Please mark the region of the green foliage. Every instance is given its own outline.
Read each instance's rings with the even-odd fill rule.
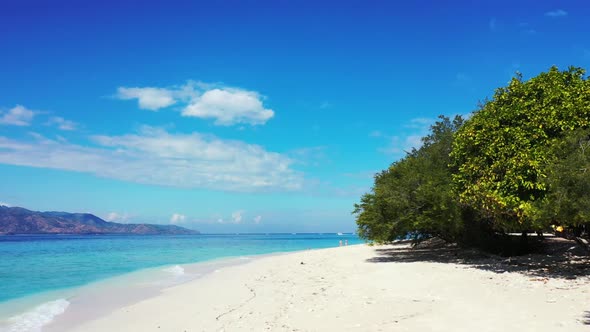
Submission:
[[[584,69],[570,67],[567,71],[560,71],[554,66],[549,71],[527,81],[523,81],[520,75],[514,78],[507,87],[497,89],[493,98],[482,105],[478,111],[458,130],[453,145],[452,159],[457,171],[453,176],[461,202],[493,220],[496,228],[501,230],[536,229],[543,227],[535,222],[533,202],[543,198],[547,191],[549,183],[544,180],[548,175],[548,166],[553,158],[550,146],[562,137],[564,132],[579,128],[587,128],[590,123],[590,82],[584,78]]]
[[[449,156],[453,139],[453,133],[464,123],[460,116],[452,120],[441,116],[439,121],[432,126],[430,134],[422,139],[423,144],[421,148],[412,150],[406,157],[392,164],[390,168],[376,175],[373,190],[362,197],[360,203],[355,205],[354,213],[357,217],[358,233],[361,237],[379,242],[385,242],[414,235],[416,240],[425,236],[437,236],[450,241],[455,240],[461,233],[460,209],[452,191],[452,181]]]
[[[507,254],[515,253],[513,240],[506,233],[545,230],[551,224],[566,226],[579,234],[590,222],[590,80],[584,77],[584,69],[572,67],[565,71],[553,68],[525,82],[519,74],[505,87],[497,89],[492,99],[482,104],[469,120],[465,121],[458,116],[452,121],[445,117],[432,126],[430,134],[422,139],[423,145],[375,176],[374,187],[354,206],[359,236],[376,242],[386,242],[412,235],[416,241],[428,236],[437,236],[446,240]],[[519,242],[518,251],[522,249]]]
[[[544,199],[535,203],[536,211],[535,217],[541,222],[564,226],[577,227],[587,224],[590,220],[590,131],[583,129],[570,132],[564,139],[555,143],[551,150],[555,157],[553,161],[548,168],[548,175],[544,182],[549,189]]]

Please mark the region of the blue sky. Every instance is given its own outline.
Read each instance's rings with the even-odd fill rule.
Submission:
[[[126,2],[42,1],[3,1],[0,11],[0,203],[33,209],[90,212],[112,221],[127,222],[173,223],[207,232],[332,232],[354,230],[353,205],[372,184],[372,174],[404,155],[403,151],[419,145],[419,139],[438,115],[467,114],[519,70],[528,78],[554,65],[590,67],[590,6],[584,1],[455,1],[451,4],[438,1],[207,1]]]

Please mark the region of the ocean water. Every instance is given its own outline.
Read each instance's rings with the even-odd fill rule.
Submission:
[[[178,279],[185,275],[185,264],[197,263],[232,257],[247,259],[249,256],[301,250],[335,247],[346,240],[350,245],[362,243],[354,234],[237,234],[235,235],[191,235],[157,236],[104,235],[90,236],[60,235],[14,236],[0,236],[0,321],[12,322],[7,331],[34,331],[49,323],[55,317],[68,310],[71,302],[58,296],[62,290],[69,290],[85,285],[126,275],[132,272],[160,268],[156,270]],[[29,301],[20,301],[26,304],[15,314],[15,304],[21,299],[34,299]]]

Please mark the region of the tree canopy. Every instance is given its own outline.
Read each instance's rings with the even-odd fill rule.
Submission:
[[[467,121],[458,116],[452,120],[443,116],[431,128],[430,134],[422,139],[423,145],[375,176],[374,186],[355,207],[359,236],[381,242],[409,236],[419,239],[430,236],[437,236],[449,241],[460,241],[474,229],[497,234],[503,234],[514,231],[539,231],[548,229],[550,223],[576,227],[590,222],[590,140],[590,84],[583,69],[571,67],[563,72],[552,66],[548,71],[528,80],[517,74],[506,87],[497,88],[492,98],[483,102]]]
[[[559,71],[555,66],[548,71],[524,82],[521,75],[514,78],[507,87],[497,89],[493,98],[485,103],[481,107],[457,132],[453,147],[452,155],[457,171],[453,176],[462,203],[472,207],[494,219],[500,227],[516,228],[520,225],[527,227],[541,227],[533,224],[531,216],[534,201],[543,198],[548,188],[545,180],[549,169],[548,165],[553,159],[551,145],[575,128],[586,128],[590,123],[590,82],[584,78],[584,70],[572,67],[565,71]]]
[[[390,241],[401,237],[405,237],[409,234],[415,237],[424,236],[439,236],[450,241],[455,240],[461,229],[460,223],[458,202],[454,199],[450,165],[450,156],[453,134],[463,123],[463,119],[458,116],[451,120],[441,116],[439,121],[432,126],[430,134],[422,139],[422,147],[411,151],[402,159],[394,163],[388,168],[375,176],[375,184],[371,193],[367,193],[361,198],[361,202],[355,205],[359,236],[381,242]]]
[[[548,189],[546,196],[535,204],[535,218],[543,223],[578,228],[590,221],[590,132],[587,128],[570,132],[563,140],[557,141],[551,149],[554,159],[548,168],[545,184]]]

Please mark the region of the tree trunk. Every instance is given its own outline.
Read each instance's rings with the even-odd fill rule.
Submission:
[[[527,252],[528,252],[528,235],[526,231],[524,231],[521,233],[519,251],[520,251],[519,254],[523,254]]]

